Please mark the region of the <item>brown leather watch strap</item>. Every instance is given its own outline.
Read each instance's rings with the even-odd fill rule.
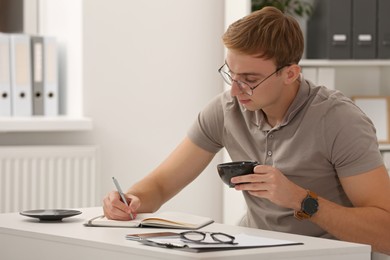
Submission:
[[[317,200],[318,199],[318,195],[314,192],[310,190],[307,190],[309,196]]]

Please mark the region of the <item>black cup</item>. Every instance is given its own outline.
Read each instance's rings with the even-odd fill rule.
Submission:
[[[232,177],[250,174],[254,172],[254,167],[259,164],[258,162],[254,161],[236,161],[232,162],[219,164],[217,165],[217,169],[220,177],[224,183],[228,185],[231,189],[232,188],[236,185],[230,182]]]

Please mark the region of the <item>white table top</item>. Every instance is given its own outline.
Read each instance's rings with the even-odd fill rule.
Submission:
[[[170,249],[147,246],[134,241],[125,240],[125,235],[131,233],[144,233],[162,230],[147,228],[125,228],[85,227],[83,224],[85,220],[103,213],[101,207],[79,209],[83,214],[64,219],[60,222],[39,222],[39,220],[22,216],[18,213],[0,214],[0,253],[1,259],[21,259],[26,256],[30,259],[48,259],[52,257],[59,259],[105,259],[112,256],[114,260],[129,259],[130,254],[137,257],[132,259],[235,259],[239,258],[254,259],[370,259],[371,251],[370,246],[333,240],[323,239],[247,228],[214,223],[201,229],[205,231],[216,231],[234,234],[244,233],[246,234],[293,241],[305,243],[301,245],[233,250],[213,252],[196,253]],[[61,258],[62,252],[66,255]]]

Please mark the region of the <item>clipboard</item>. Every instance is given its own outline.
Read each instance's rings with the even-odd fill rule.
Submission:
[[[292,246],[303,245],[302,242],[276,239],[264,237],[250,235],[244,234],[239,234],[235,236],[234,244],[201,244],[184,241],[179,238],[175,237],[162,237],[146,239],[142,239],[137,241],[146,245],[165,248],[181,250],[193,252],[205,252],[225,250],[245,249],[252,248],[269,247],[288,246]]]

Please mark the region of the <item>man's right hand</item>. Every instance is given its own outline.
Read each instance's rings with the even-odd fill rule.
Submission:
[[[140,199],[134,195],[124,194],[130,206],[128,206],[123,202],[121,201],[121,197],[117,191],[112,191],[106,195],[103,200],[103,208],[104,214],[108,219],[123,220],[131,220],[130,213],[132,213],[133,217],[136,218],[136,212],[140,205]]]

